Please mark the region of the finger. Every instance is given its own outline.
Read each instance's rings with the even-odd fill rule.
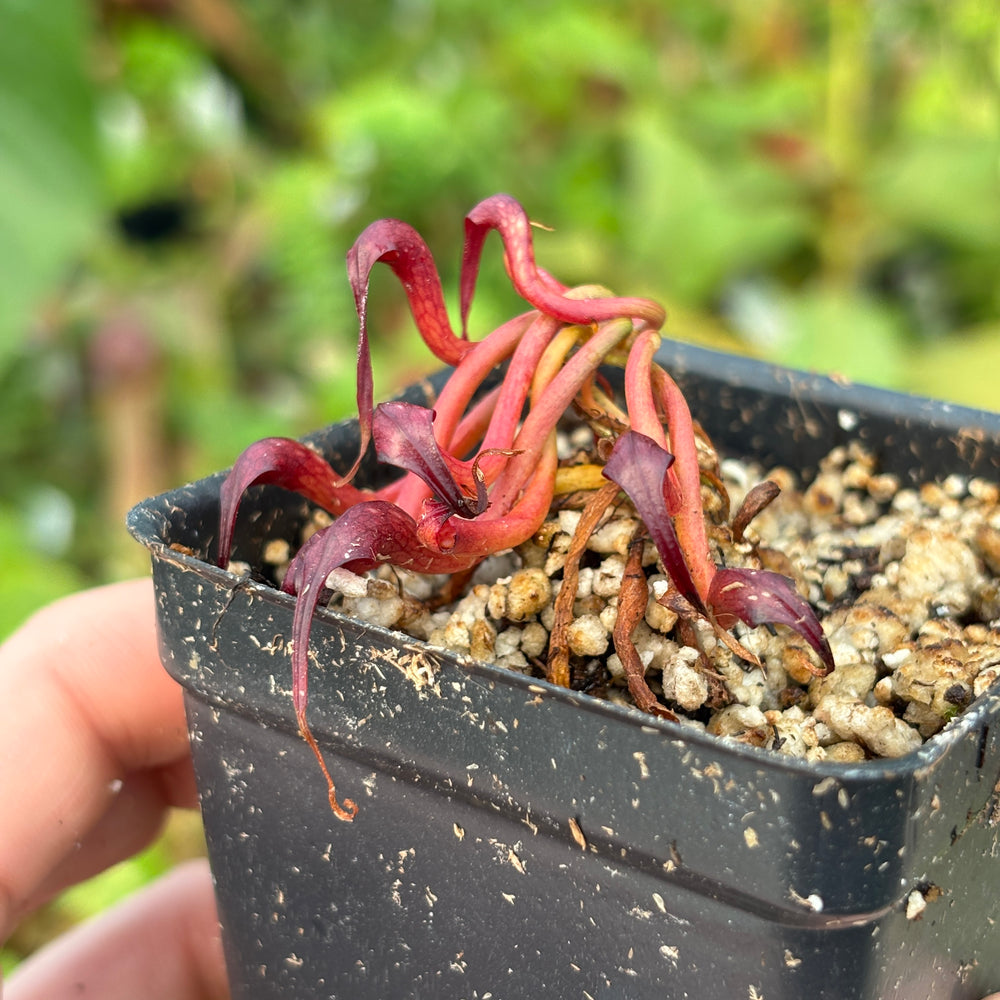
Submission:
[[[124,858],[136,854],[153,841],[162,828],[165,816],[161,806],[165,799],[180,798],[184,804],[194,806],[196,802],[193,770],[189,757],[167,768],[152,772],[140,772],[126,778],[112,805],[97,821],[81,841],[74,845],[24,903],[24,910],[34,910],[69,887],[94,876]],[[164,784],[178,791],[164,792]],[[174,778],[170,772],[181,772],[180,776]]]
[[[0,940],[6,935],[49,875],[73,853],[93,848],[92,830],[114,806],[127,779],[139,773],[165,773],[188,755],[181,689],[160,667],[156,644],[152,589],[148,581],[133,581],[84,592],[58,602],[33,617],[0,648],[0,813],[4,830],[0,843]],[[168,806],[177,803],[177,783],[162,779],[132,818],[146,831],[155,830]]]
[[[205,861],[188,862],[119,905],[75,929],[31,957],[15,972],[4,992],[5,1000],[76,1000],[80,997],[98,997],[102,1000],[225,1000],[229,995],[210,875]]]

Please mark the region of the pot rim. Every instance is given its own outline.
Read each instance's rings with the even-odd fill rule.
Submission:
[[[811,761],[728,739],[642,712],[639,708],[619,704],[554,685],[544,679],[529,677],[486,661],[482,661],[377,624],[362,623],[333,609],[317,608],[317,620],[368,632],[433,654],[435,661],[499,685],[522,690],[527,696],[539,694],[631,727],[661,732],[666,739],[679,739],[717,755],[743,760],[793,774],[835,778],[843,784],[864,781],[897,779],[932,769],[953,744],[959,743],[983,727],[988,716],[1000,713],[1000,684],[994,685],[922,745],[900,758],[875,758],[861,762]],[[256,598],[286,609],[290,616],[296,598],[268,585],[242,577],[174,548],[147,533],[148,521],[157,502],[172,503],[173,490],[138,505],[129,513],[129,529],[135,538],[148,548],[153,558],[193,572],[230,591],[243,588]],[[179,672],[173,675],[183,686],[204,698],[207,693],[189,676]],[[238,699],[221,698],[214,692],[208,696],[212,702],[229,707],[240,704]],[[288,729],[295,729],[290,709]],[[200,482],[208,484],[218,478],[214,476]]]
[[[932,427],[945,459],[966,463],[961,475],[989,475],[1000,481],[1000,414],[800,370],[664,338],[656,359],[683,383],[685,377],[702,378],[736,391],[794,400],[802,409],[807,404],[837,423],[836,435],[846,441],[859,438],[858,428],[878,431],[889,423],[903,430],[916,424]],[[918,748],[899,758],[878,758],[856,763],[806,760],[743,744],[649,715],[636,708],[614,704],[448,650],[381,626],[364,623],[364,628],[386,637],[399,636],[412,647],[433,651],[435,658],[493,682],[562,700],[632,726],[647,727],[712,751],[794,773],[833,777],[842,782],[918,773],[933,766],[954,745],[986,726],[986,716],[1000,713],[1000,683],[995,684]],[[226,589],[249,588],[258,597],[291,610],[296,599],[272,587],[247,580],[198,557],[173,548],[163,539],[171,517],[188,497],[217,496],[225,470],[143,501],[130,510],[125,523],[131,535],[148,549],[154,558],[192,570]],[[429,403],[449,372],[444,369],[407,387],[400,396]],[[317,619],[356,626],[358,621],[331,609],[319,608]],[[303,440],[317,443],[333,427],[350,427],[355,417],[303,436]],[[933,462],[943,460],[937,453],[926,460]],[[189,680],[177,678],[196,691]]]

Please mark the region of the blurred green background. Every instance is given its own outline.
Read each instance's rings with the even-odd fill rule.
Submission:
[[[539,263],[568,283],[598,281],[624,294],[650,294],[669,306],[667,334],[864,381],[992,408],[1000,407],[1000,22],[996,0],[627,0],[480,3],[475,0],[69,0],[0,0],[0,638],[40,604],[78,587],[145,571],[145,556],[121,528],[125,509],[144,496],[229,464],[241,447],[263,434],[300,433],[352,411],[356,324],[342,259],[357,233],[375,217],[399,215],[426,235],[454,302],[464,212],[484,196],[506,190],[552,230],[535,236]],[[26,925],[2,954],[7,966],[58,929],[88,914],[199,848],[196,826],[180,819],[146,855],[69,894]],[[430,367],[390,274],[373,280],[375,360],[381,394]],[[491,245],[472,322],[481,329],[516,309],[495,244]]]

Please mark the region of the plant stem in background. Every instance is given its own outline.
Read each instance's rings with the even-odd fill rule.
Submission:
[[[871,119],[871,77],[869,49],[872,44],[870,3],[866,0],[828,0],[827,8],[830,23],[826,104],[826,147],[832,171],[827,209],[828,217],[821,242],[824,283],[832,289],[849,292],[857,289],[869,256],[868,212],[863,203],[864,195],[861,184],[867,160]]]

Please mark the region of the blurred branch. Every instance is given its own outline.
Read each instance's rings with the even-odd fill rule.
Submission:
[[[103,503],[108,524],[120,525],[132,505],[166,487],[168,472],[164,433],[164,361],[154,336],[141,317],[123,309],[107,317],[89,344],[89,367],[95,399],[94,414],[102,444],[105,467]],[[112,578],[120,578],[140,572],[146,565],[145,554],[133,552],[136,547],[123,531],[112,534],[104,556],[106,574]]]
[[[866,159],[871,84],[869,59],[870,33],[870,17],[867,0],[828,0],[829,28],[828,78],[826,108],[826,147],[833,174],[828,210],[828,224],[821,238],[824,281],[833,288],[847,290],[854,287],[865,266],[867,237],[866,228],[867,213],[861,204],[858,183]]]

